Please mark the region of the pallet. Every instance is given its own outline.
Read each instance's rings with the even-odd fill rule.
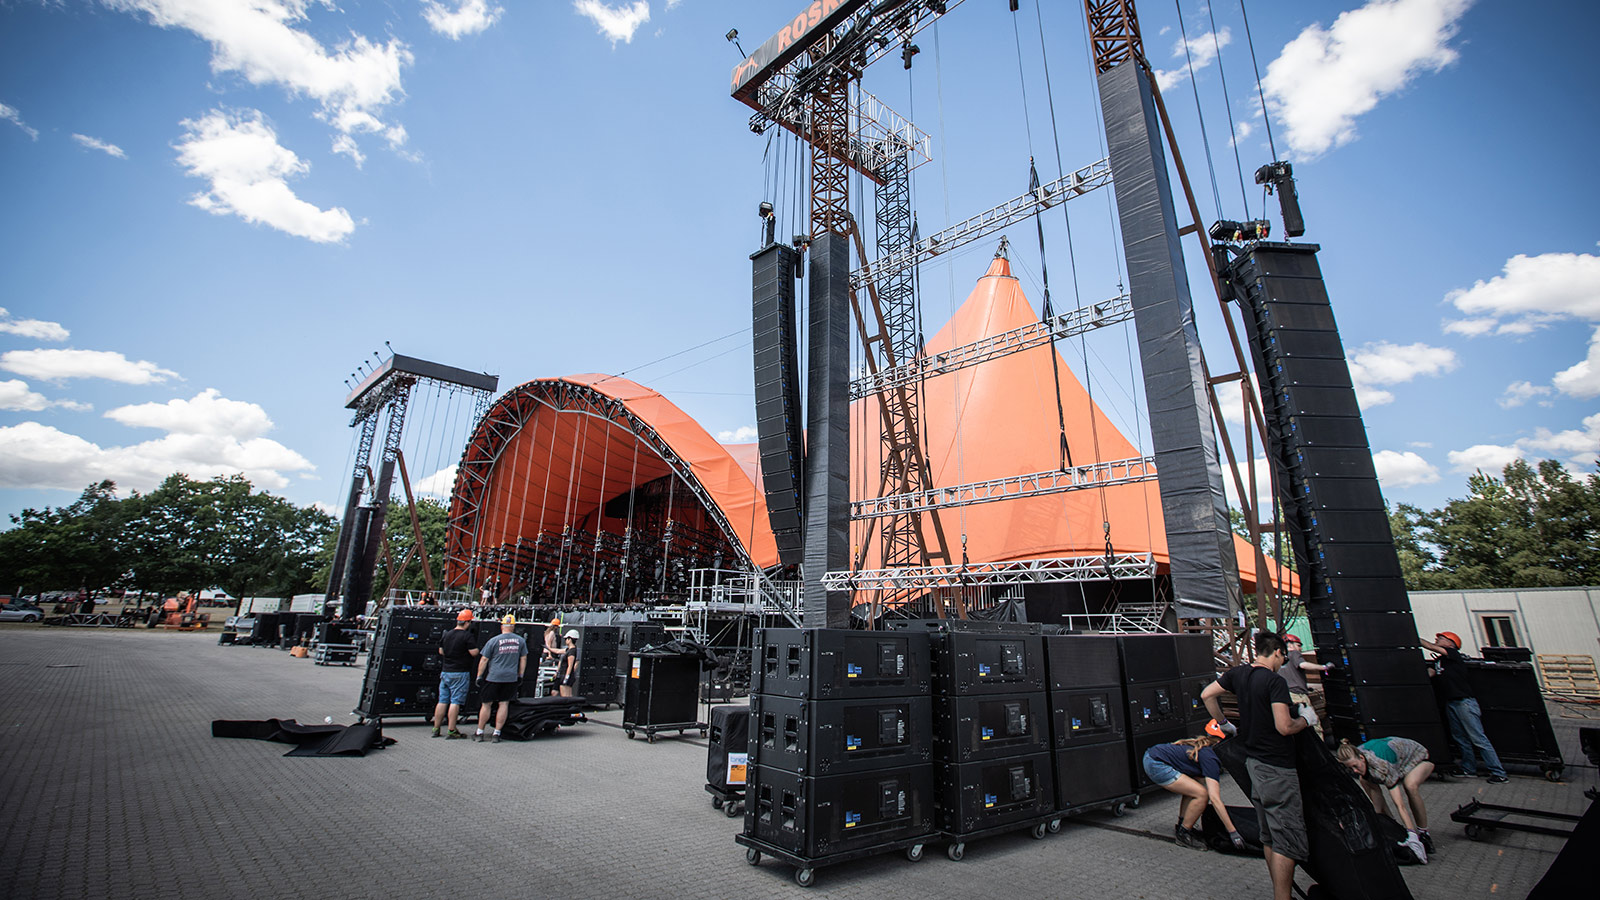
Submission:
[[[1591,699],[1600,699],[1600,677],[1597,673],[1594,657],[1586,655],[1539,654],[1537,660],[1544,692]]]

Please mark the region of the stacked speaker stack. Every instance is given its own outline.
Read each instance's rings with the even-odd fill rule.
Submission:
[[[756,865],[764,853],[794,865],[796,882],[809,887],[818,866],[901,849],[914,861],[921,858],[923,843],[935,837],[933,752],[929,634],[922,632],[874,632],[827,629],[761,629],[757,635],[750,714],[744,832],[737,840],[747,847],[747,861]]]
[[[366,719],[402,716],[431,716],[438,701],[438,687],[442,661],[437,651],[444,633],[456,625],[454,613],[433,608],[415,607],[389,607],[380,612],[356,713]],[[475,686],[468,704],[475,708]]]
[[[622,694],[619,674],[626,656],[619,652],[621,627],[608,625],[584,625],[571,629],[579,632],[579,654],[578,681],[574,692],[593,706],[602,706],[621,702]]]
[[[1339,666],[1323,678],[1328,726],[1334,735],[1358,741],[1400,735],[1423,743],[1440,759],[1447,752],[1364,426],[1314,245],[1264,242],[1246,247],[1221,270],[1226,296],[1241,305],[1261,387],[1268,449],[1284,510],[1318,658]]]
[[[1201,733],[1208,716],[1198,694],[1216,676],[1209,637],[1204,635],[1144,634],[1120,636],[1122,667],[1127,699],[1130,760],[1137,790],[1141,792],[1156,789],[1143,770],[1142,757],[1146,750],[1158,744],[1169,743]]]
[[[1118,637],[1107,635],[1051,635],[1043,638],[1048,677],[1047,701],[1051,712],[1051,730],[1057,811],[1066,816],[1095,808],[1109,808],[1119,813],[1125,804],[1137,798],[1133,788],[1127,725],[1128,708]]]
[[[947,842],[947,856],[958,861],[963,857],[967,840],[1031,826],[1035,837],[1043,837],[1049,824],[1057,822],[1050,742],[1050,710],[1045,689],[1045,666],[1041,628],[1037,625],[991,625],[947,620],[932,623],[931,640],[938,828]]]

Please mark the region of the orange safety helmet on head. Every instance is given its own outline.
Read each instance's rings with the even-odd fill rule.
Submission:
[[[1456,633],[1449,631],[1442,631],[1436,634],[1436,643],[1438,638],[1448,638],[1454,644],[1455,648],[1459,650],[1463,645],[1461,639]]]
[[[474,620],[474,614],[470,609],[463,609],[457,614],[457,622],[469,622]]]
[[[1221,726],[1214,718],[1208,721],[1205,730],[1207,734],[1215,737],[1225,739],[1226,735]]]

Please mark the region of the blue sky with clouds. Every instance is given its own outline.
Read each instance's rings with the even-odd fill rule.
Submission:
[[[805,6],[796,1],[407,0],[6,0],[0,11],[0,510],[66,502],[100,477],[145,490],[169,472],[240,472],[297,502],[339,505],[352,446],[342,382],[387,339],[398,352],[500,375],[503,388],[544,375],[627,371],[730,439],[753,427],[747,304],[758,200],[776,199],[786,229],[803,213],[772,172],[792,168],[793,141],[754,136],[725,85],[739,54],[723,37],[732,26],[751,50]],[[1387,498],[1432,506],[1463,493],[1465,473],[1525,455],[1592,471],[1600,438],[1600,195],[1588,171],[1597,139],[1588,44],[1600,28],[1600,7],[1588,2],[1542,3],[1540,12],[1484,0],[1388,0],[1249,4],[1249,41],[1238,2],[1141,5],[1147,54],[1160,75],[1206,220],[1263,213],[1250,172],[1271,158],[1249,50],[1252,39],[1278,154],[1294,160],[1303,204],[1356,372]],[[1023,192],[1031,151],[1044,178],[1078,167],[1102,157],[1079,3],[1006,5],[972,0],[920,35],[910,73],[892,55],[869,70],[864,86],[930,134],[934,160],[916,171],[913,194],[924,234]],[[1059,308],[1115,295],[1121,275],[1103,191],[1046,218],[1051,291]],[[1111,329],[1062,352],[1124,427],[1137,432],[1140,407],[1123,331]],[[984,269],[992,240],[923,267],[927,332],[941,324]],[[414,426],[413,478],[449,467],[459,449],[448,411]],[[1195,255],[1189,269],[1214,370],[1229,355]],[[1039,300],[1039,251],[1031,225],[1011,230],[1017,274]]]

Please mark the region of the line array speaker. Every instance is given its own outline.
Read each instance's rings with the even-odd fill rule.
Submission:
[[[799,564],[803,550],[801,483],[803,460],[802,426],[797,355],[797,333],[794,294],[795,271],[800,259],[798,251],[785,245],[771,244],[751,256],[753,271],[752,331],[758,443],[763,487],[770,522],[783,565]]]

